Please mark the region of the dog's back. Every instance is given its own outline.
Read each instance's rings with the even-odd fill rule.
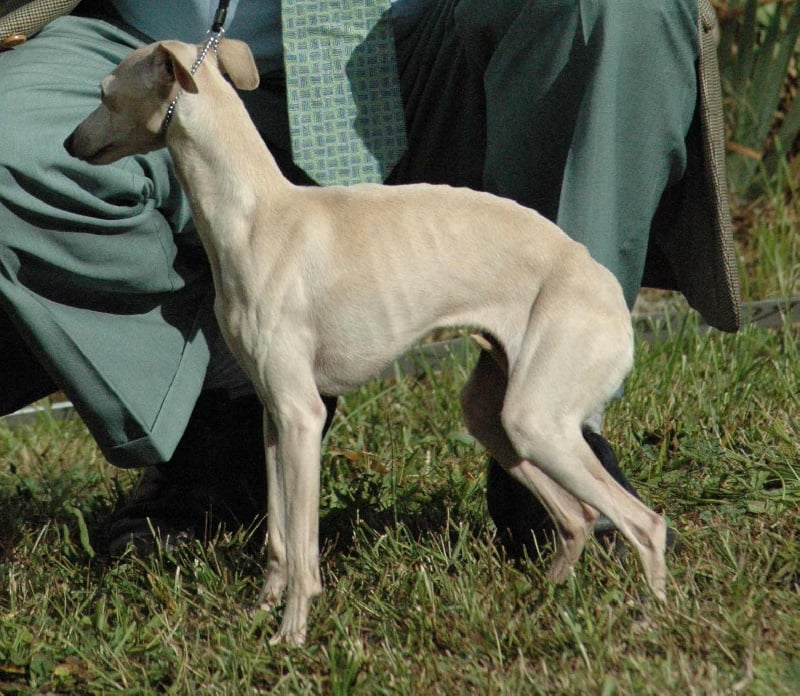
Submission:
[[[287,244],[301,265],[296,272],[310,280],[301,285],[313,288],[313,297],[304,292],[282,302],[283,311],[308,312],[316,329],[318,385],[326,393],[337,393],[357,386],[433,329],[448,327],[476,328],[494,336],[511,355],[512,363],[539,292],[556,293],[566,316],[579,306],[587,323],[616,313],[618,321],[630,323],[627,308],[619,299],[621,291],[615,277],[590,258],[587,250],[538,213],[505,199],[472,190],[439,185],[417,184],[397,187],[376,185],[299,189],[291,210],[283,216]],[[253,234],[254,256],[283,257],[273,235],[265,230],[261,241],[258,229]],[[266,303],[263,287],[254,301]]]

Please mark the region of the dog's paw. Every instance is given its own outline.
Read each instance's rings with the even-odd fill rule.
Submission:
[[[277,632],[270,640],[270,645],[283,644],[295,646],[300,646],[304,644],[306,636],[308,615],[310,606],[310,596],[289,592],[280,627]]]
[[[568,559],[561,555],[557,555],[553,560],[547,574],[548,579],[557,584],[563,584],[569,577],[573,570],[573,565]]]
[[[281,601],[283,593],[287,583],[285,573],[272,571],[267,573],[266,577],[258,598],[257,604],[259,609],[266,611],[272,611]]]
[[[568,536],[561,534],[557,536],[556,552],[553,557],[551,566],[548,572],[548,578],[558,584],[565,582],[570,576],[584,549],[587,536],[591,533],[591,525],[578,527],[574,533]]]
[[[254,616],[256,612],[261,611],[269,613],[273,612],[279,605],[280,601],[280,597],[260,597],[259,600],[252,610]]]
[[[649,583],[653,593],[657,600],[662,603],[666,603],[667,599],[666,586],[666,573],[664,572],[655,577],[647,577],[648,583]]]
[[[272,601],[260,601],[250,609],[250,615],[251,617],[255,616],[259,611],[270,613],[276,608],[277,604]]]
[[[292,647],[302,647],[305,643],[306,635],[305,631],[296,631],[285,633],[282,628],[269,639],[269,644],[273,646],[280,645],[288,645]]]

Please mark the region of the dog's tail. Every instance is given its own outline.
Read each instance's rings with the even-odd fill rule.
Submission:
[[[505,351],[495,338],[489,334],[471,334],[471,337],[482,350],[490,355],[495,362],[505,375],[508,376],[508,359]]]

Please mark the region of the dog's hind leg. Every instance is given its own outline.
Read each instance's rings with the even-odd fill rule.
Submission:
[[[579,500],[606,515],[638,552],[649,584],[660,599],[665,597],[666,568],[664,558],[667,525],[662,518],[625,490],[608,474],[583,437],[581,426],[586,416],[614,391],[613,383],[623,378],[630,359],[627,347],[608,329],[607,341],[595,335],[582,335],[577,325],[570,331],[546,331],[547,327],[538,326],[535,333],[539,345],[532,345],[512,371],[501,416],[503,427],[516,451],[522,459],[533,462],[550,478]],[[565,362],[564,355],[572,356]]]
[[[597,512],[579,501],[560,487],[532,463],[520,460],[502,426],[500,416],[507,384],[504,360],[499,360],[495,350],[491,352],[482,352],[471,377],[461,394],[462,406],[469,430],[510,474],[539,498],[553,521],[556,529],[556,550],[548,576],[558,583],[565,580],[574,564],[578,559],[597,518]]]
[[[552,480],[540,467],[525,459],[518,459],[517,463],[507,470],[512,477],[537,495],[556,525],[556,550],[547,576],[557,584],[566,580],[579,558],[592,531],[598,516],[597,511],[583,503]]]
[[[581,434],[580,427],[576,426],[569,430],[548,429],[549,436],[560,441],[542,444],[541,440],[522,443],[517,431],[514,436],[521,451],[529,451],[531,460],[535,457],[538,467],[562,487],[583,502],[607,516],[638,553],[649,585],[660,599],[665,598],[666,567],[664,557],[666,541],[666,524],[662,518],[625,490],[609,475],[598,461]],[[516,426],[508,428],[516,430]]]

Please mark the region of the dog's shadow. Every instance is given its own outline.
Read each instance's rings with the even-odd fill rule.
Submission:
[[[416,504],[407,507],[402,500],[391,506],[383,506],[365,501],[361,502],[356,501],[351,505],[335,507],[323,512],[320,521],[320,545],[326,554],[340,555],[351,552],[360,531],[368,530],[378,536],[385,534],[402,527],[410,539],[416,541],[446,534],[456,535],[456,531],[452,529],[447,506],[453,503],[444,491],[436,491],[426,497],[425,505]]]
[[[431,476],[416,467],[413,459],[407,459],[401,471],[391,472],[394,464],[368,454],[339,449],[336,437],[327,444],[323,469],[319,527],[320,550],[325,557],[347,556],[385,536],[395,538],[401,543],[439,546],[442,541],[454,543],[465,534],[480,539],[490,531],[491,525],[485,508],[485,477],[459,474],[456,468],[446,469],[441,476]]]

